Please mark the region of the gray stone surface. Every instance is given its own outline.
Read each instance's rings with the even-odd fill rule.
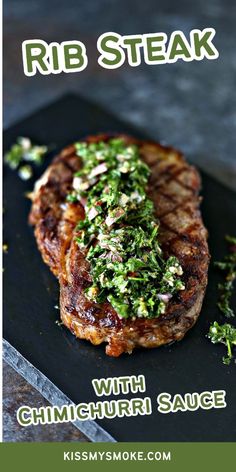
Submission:
[[[42,425],[22,427],[17,421],[16,416],[16,412],[20,405],[25,405],[38,408],[49,406],[49,402],[44,399],[42,395],[38,392],[6,363],[4,361],[3,366],[3,442],[45,442],[49,441],[56,442],[61,442],[65,441],[70,442],[84,442],[89,440],[76,428],[71,424],[66,424]]]
[[[38,391],[51,405],[59,407],[59,408],[64,406],[74,404],[68,396],[67,396],[55,385],[39,370],[25,358],[9,343],[5,340],[3,340],[3,358],[9,365]],[[100,426],[97,422],[90,420],[82,421],[78,419],[73,422],[73,425],[83,434],[81,437],[85,436],[90,440],[94,442],[116,442],[114,438]],[[66,438],[67,431],[66,424],[62,423],[65,428],[65,436]],[[41,405],[35,405],[37,409]],[[18,407],[23,404],[21,402]]]
[[[5,39],[4,54],[4,122],[6,127],[70,90],[74,91],[101,104],[122,118],[146,130],[155,138],[179,148],[184,151],[189,159],[230,187],[236,189],[236,162],[235,158],[236,140],[236,96],[235,92],[236,74],[235,36],[236,4],[235,0],[200,0],[196,2],[185,0],[146,0],[142,2],[138,0],[70,0],[63,2],[52,0],[6,0],[4,11],[4,35]],[[216,31],[215,43],[221,56],[217,60],[185,63],[179,60],[176,64],[156,66],[144,65],[134,68],[125,65],[116,70],[105,70],[97,65],[96,41],[99,35],[107,31],[115,31],[121,34],[147,33],[161,31],[168,33],[180,29],[187,34],[192,28],[214,27]],[[24,76],[22,67],[21,48],[22,40],[39,38],[48,41],[60,41],[78,38],[86,44],[89,58],[89,66],[81,74],[61,74],[57,76],[36,76],[30,79]],[[23,431],[16,423],[14,414],[16,406],[23,401],[27,404],[45,403],[41,396],[14,372],[6,367],[4,375],[4,398],[5,440],[11,441],[32,440],[83,440],[73,426],[37,427]]]

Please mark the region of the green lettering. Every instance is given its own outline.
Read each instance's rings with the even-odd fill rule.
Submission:
[[[53,67],[54,71],[55,71],[59,70],[58,53],[57,46],[53,45],[52,48],[52,53]]]
[[[160,53],[163,53],[163,45],[166,41],[166,35],[162,34],[157,34],[159,35],[151,36],[146,36],[147,57],[147,63],[155,62],[160,61],[165,61],[165,55]],[[159,43],[155,45],[154,44],[154,43]]]
[[[123,40],[124,47],[125,46],[127,46],[128,60],[130,65],[139,65],[140,63],[140,51],[138,55],[139,48],[137,46],[138,44],[142,44],[142,38],[138,36],[132,37],[125,37]]]
[[[132,416],[131,415],[129,404],[129,400],[119,400],[117,401],[118,411],[118,415],[121,417],[125,416],[124,415],[128,416]]]
[[[140,376],[132,376],[130,377],[131,385],[131,391],[134,393],[139,392],[137,391],[144,392],[145,392],[146,389],[145,378],[143,375],[138,375]]]
[[[111,378],[105,378],[107,379],[101,378],[103,379],[93,379],[92,382],[93,387],[97,396],[108,395],[110,395],[111,394],[113,382]]]
[[[64,53],[65,69],[68,70],[82,68],[84,64],[84,59],[82,47],[80,44],[73,42],[69,43],[71,44],[64,44],[63,49],[64,47]]]
[[[188,410],[193,411],[197,409],[198,409],[199,403],[198,405],[198,400],[199,396],[198,393],[194,393],[192,394],[188,393],[185,395],[185,399],[186,405]]]
[[[173,412],[177,412],[178,410],[185,411],[186,411],[186,409],[183,398],[182,397],[180,394],[176,394],[174,397],[172,406],[172,410]]]
[[[201,38],[200,37],[200,33],[202,32],[193,32],[193,38],[195,50],[195,53],[197,57],[201,57],[202,55],[201,50],[204,49],[209,57],[215,57],[216,53],[216,51],[215,47],[211,44],[212,31],[206,30]],[[204,53],[203,51],[203,55],[204,57]]]
[[[67,406],[65,406],[60,408],[56,407],[55,406],[54,413],[54,418],[55,422],[64,422],[69,421],[68,419],[68,415]]]
[[[26,406],[21,406],[17,411],[17,420],[19,424],[23,426],[27,426],[31,424],[32,424],[31,416],[31,412],[31,408]],[[30,415],[30,416],[26,417],[25,415]]]
[[[143,399],[138,399],[132,399],[131,401],[132,413],[134,416],[139,415],[137,414],[143,415],[145,414],[144,401]]]
[[[103,403],[104,411],[104,416],[107,418],[114,418],[116,415],[116,405],[115,401],[111,400],[113,401],[109,401],[111,402],[106,401]]]
[[[76,410],[76,414],[78,419],[81,420],[85,420],[89,419],[88,408],[88,407],[85,403],[81,403],[77,405]]]
[[[101,36],[98,41],[98,48],[101,55],[98,60],[99,64],[103,67],[108,68],[116,68],[123,64],[125,57],[124,51],[119,47],[118,43],[120,39],[120,36],[114,33],[109,33]],[[113,43],[113,47],[108,45],[109,41]],[[109,57],[110,54],[114,57]]]
[[[225,391],[215,391],[213,392],[214,396],[214,400],[215,406],[217,408],[222,408],[226,407],[225,396]]]
[[[212,407],[212,396],[211,392],[202,392],[200,395],[200,403],[202,408],[205,409],[211,409]]]
[[[187,45],[187,41],[184,38],[181,33],[174,33],[171,37],[168,49],[170,50],[169,55],[169,60],[176,60],[181,57],[187,59],[191,58],[191,54]]]
[[[161,413],[167,413],[171,412],[171,403],[170,398],[171,400],[171,395],[167,393],[162,393],[158,395],[157,399],[158,407],[158,411]]]
[[[48,70],[48,64],[46,60],[45,59],[46,53],[47,55],[46,46],[40,42],[25,42],[25,53],[27,70],[28,74],[33,74],[35,70],[36,66],[37,68],[42,70],[40,71],[47,72]],[[33,65],[34,61],[36,63],[34,68]]]

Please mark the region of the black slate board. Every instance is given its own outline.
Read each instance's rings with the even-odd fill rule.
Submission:
[[[6,168],[4,182],[4,223],[5,233],[4,240],[9,246],[9,252],[5,257],[4,268],[4,337],[27,359],[44,374],[73,401],[77,403],[97,400],[91,384],[92,378],[141,374],[145,374],[147,387],[146,395],[152,398],[154,413],[150,416],[141,416],[126,418],[105,419],[99,422],[117,441],[232,441],[236,440],[235,401],[236,396],[235,363],[228,367],[222,364],[221,359],[225,349],[220,346],[213,346],[205,337],[210,322],[215,319],[222,320],[216,305],[216,286],[221,277],[211,266],[209,276],[209,283],[201,315],[198,322],[182,342],[165,347],[152,350],[137,350],[132,356],[124,355],[117,359],[107,357],[104,352],[104,346],[95,347],[84,341],[78,341],[63,327],[58,327],[56,323],[59,313],[54,307],[58,302],[58,283],[42,260],[35,243],[32,229],[26,224],[31,203],[23,196],[31,185],[20,180],[15,172]],[[54,103],[14,126],[5,132],[5,149],[8,149],[18,135],[29,136],[36,142],[47,144],[55,143],[59,148],[89,134],[100,132],[124,132],[143,137],[142,133],[125,124],[98,107],[78,97],[70,95]],[[210,177],[202,174],[204,199],[202,209],[204,220],[210,234],[209,243],[213,261],[222,258],[225,252],[224,235],[235,233],[236,211],[235,194],[218,183]],[[162,415],[156,411],[156,397],[160,392],[179,393],[210,391],[226,389],[227,408],[223,409]],[[42,173],[42,167],[37,173],[36,178]]]

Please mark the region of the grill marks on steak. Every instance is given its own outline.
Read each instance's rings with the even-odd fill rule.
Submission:
[[[157,215],[160,221],[160,240],[165,255],[175,255],[180,261],[184,271],[185,290],[173,297],[169,303],[165,314],[156,319],[120,319],[109,303],[97,304],[88,300],[84,294],[84,290],[90,283],[89,264],[86,260],[86,253],[78,248],[75,228],[78,221],[84,217],[84,207],[79,203],[65,203],[65,199],[72,186],[73,174],[80,168],[80,160],[75,154],[74,146],[68,147],[57,156],[44,175],[38,182],[32,195],[33,202],[29,220],[35,227],[36,240],[44,260],[59,279],[60,287],[60,304],[62,321],[77,337],[88,340],[95,344],[107,341],[106,354],[117,357],[123,352],[131,352],[136,346],[154,347],[181,339],[196,321],[200,311],[207,283],[207,273],[209,261],[209,255],[207,243],[207,232],[203,224],[199,208],[200,201],[199,197],[200,181],[199,175],[195,168],[187,164],[182,155],[173,149],[149,142],[140,142],[131,138],[123,136],[127,144],[135,143],[139,146],[141,156],[151,168],[152,172],[149,183],[148,194],[154,203]],[[89,142],[108,140],[111,136],[101,135],[88,138]]]

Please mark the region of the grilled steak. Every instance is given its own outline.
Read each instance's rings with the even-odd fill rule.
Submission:
[[[174,149],[165,147],[153,142],[140,141],[126,136],[121,136],[127,144],[137,144],[142,159],[151,167],[151,176],[149,180],[148,196],[154,203],[156,214],[160,223],[160,231],[159,238],[165,257],[173,255],[179,259],[184,272],[183,279],[186,288],[174,296],[169,302],[165,313],[156,318],[120,318],[108,300],[99,304],[87,299],[84,291],[92,283],[89,264],[76,241],[76,224],[85,217],[85,211],[82,203],[78,202],[74,203],[66,202],[66,195],[71,191],[73,175],[81,166],[81,162],[75,151],[74,145],[67,147],[56,157],[36,185],[32,197],[32,208],[29,218],[30,224],[35,225],[35,237],[43,258],[60,282],[60,308],[62,321],[78,338],[85,339],[96,345],[106,341],[106,354],[117,357],[124,352],[131,353],[135,347],[151,348],[182,339],[185,334],[194,324],[199,316],[207,283],[209,256],[207,241],[207,232],[203,224],[199,208],[200,200],[199,196],[200,182],[199,174],[195,168],[187,164],[182,155]],[[107,141],[110,137],[105,134],[87,138],[87,142]]]

